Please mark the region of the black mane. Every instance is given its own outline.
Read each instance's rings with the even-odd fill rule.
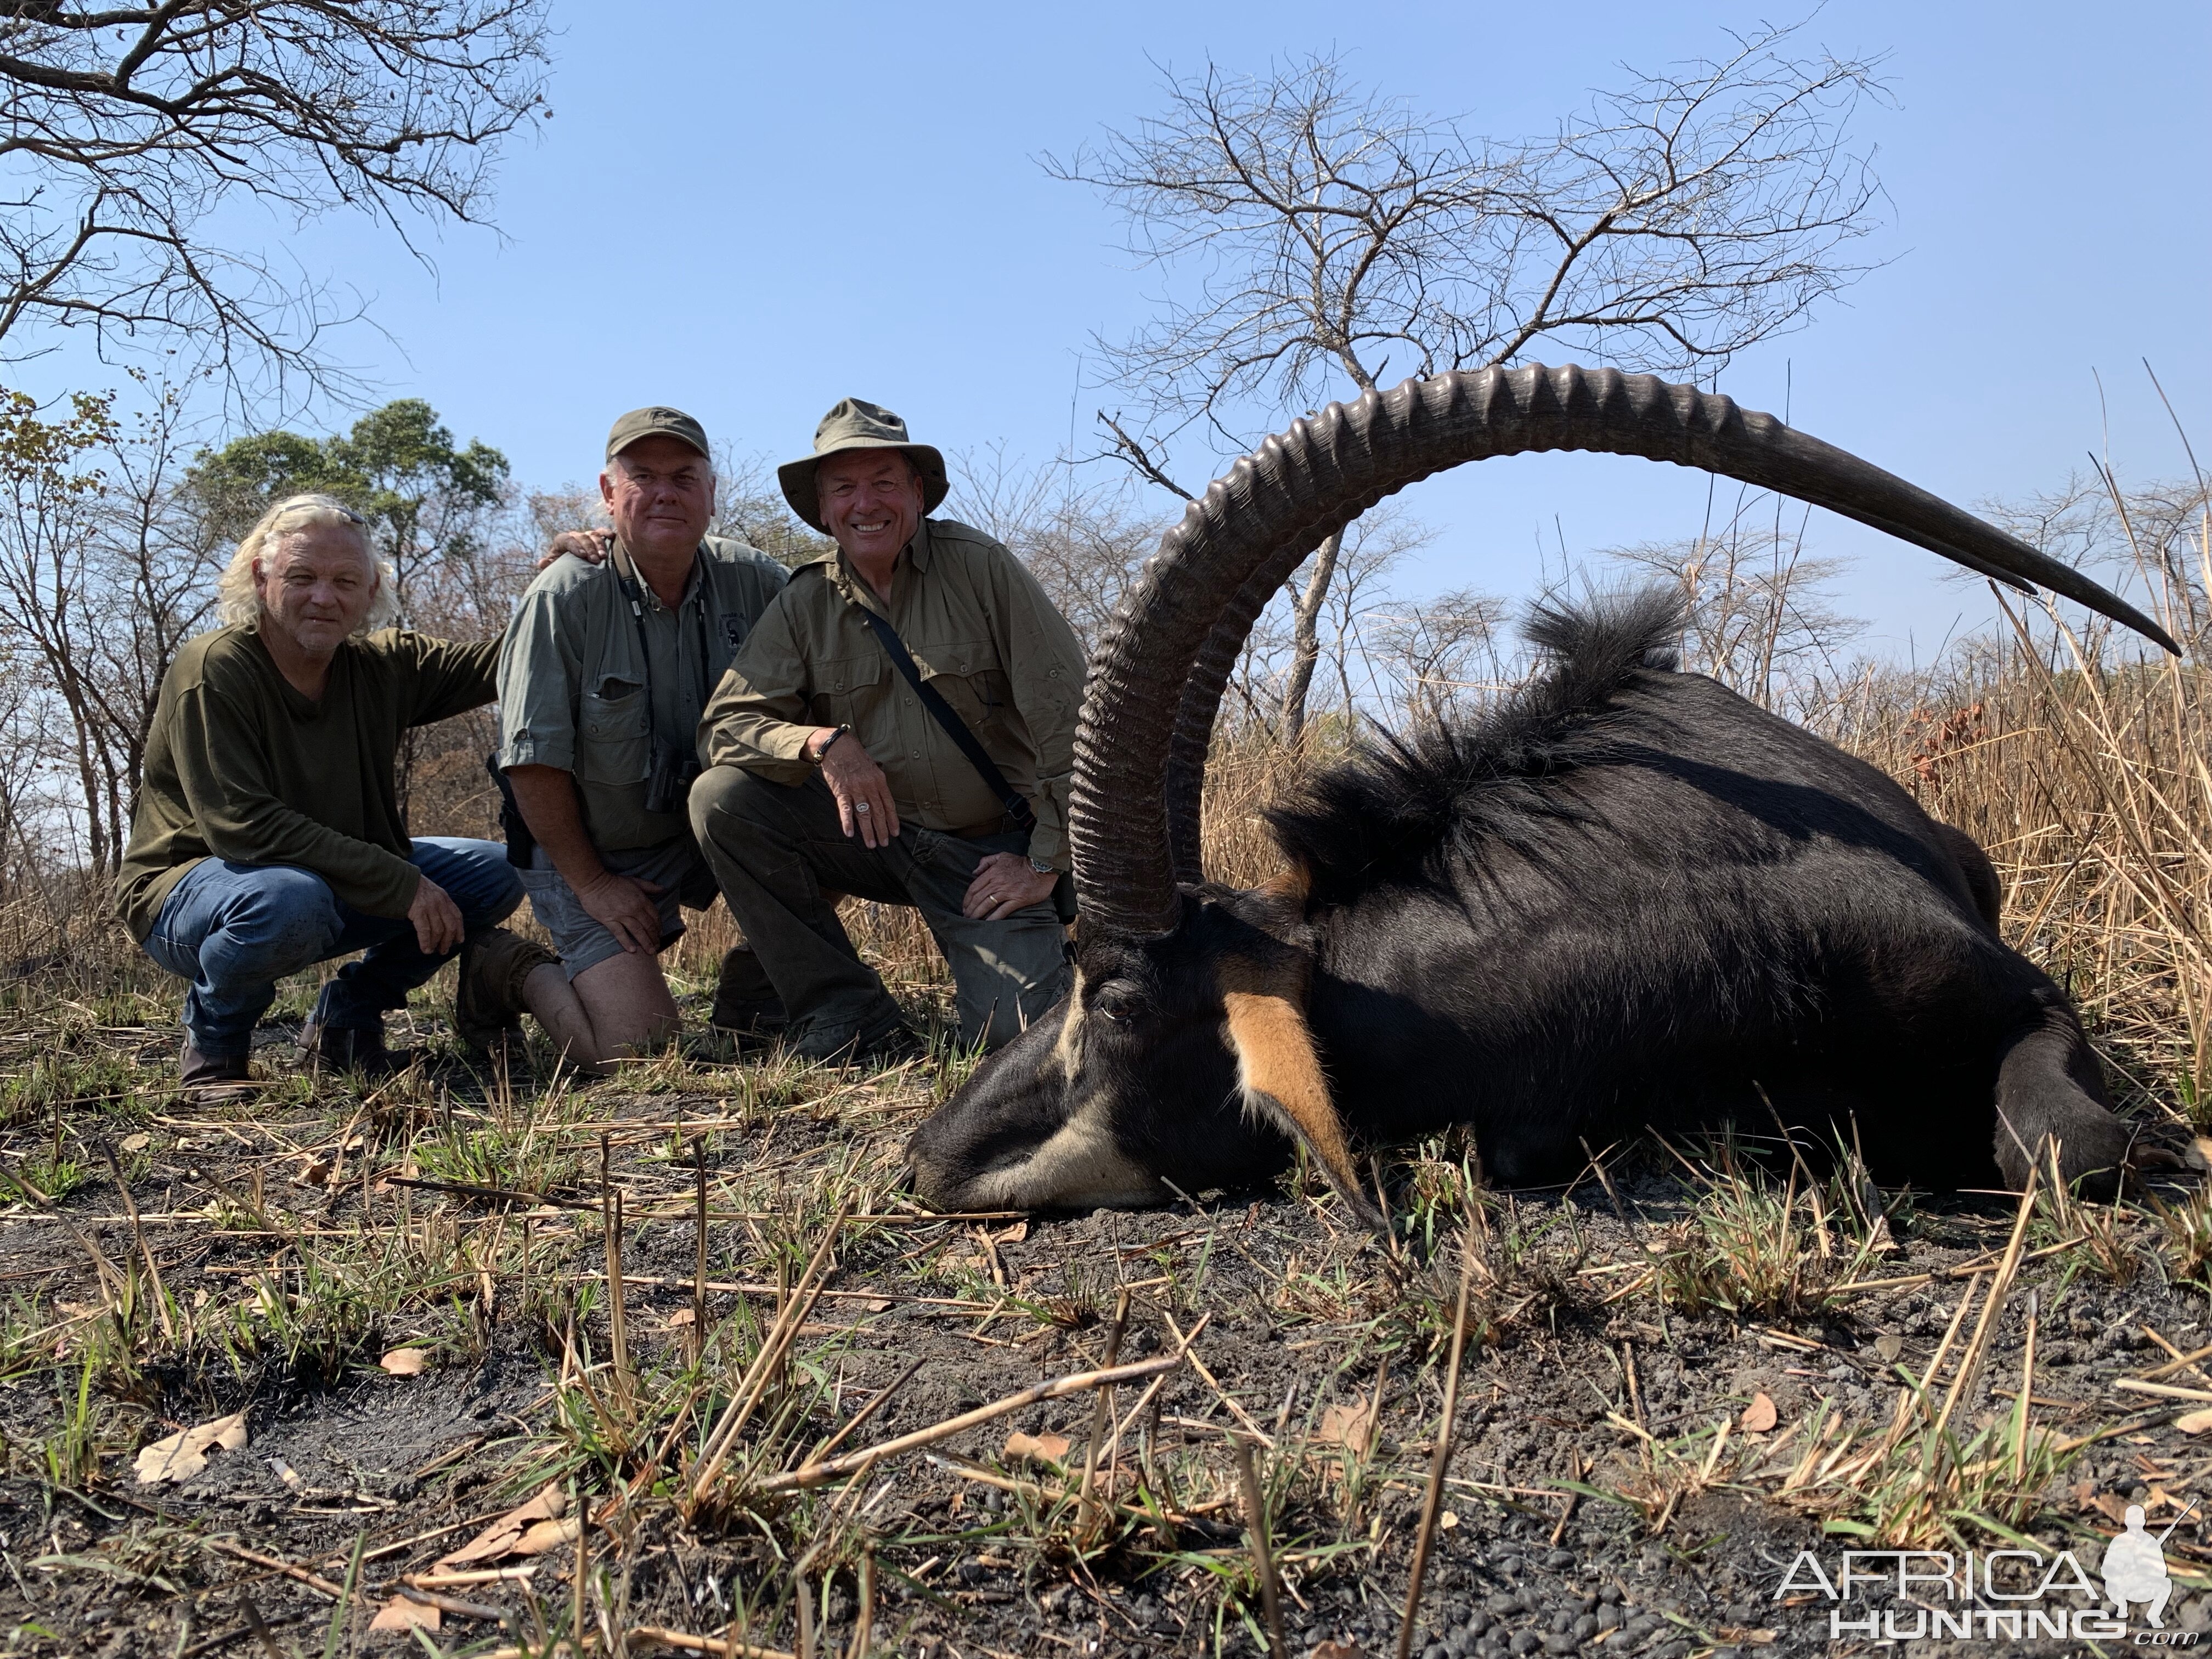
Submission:
[[[1480,719],[1462,726],[1432,724],[1402,738],[1385,732],[1362,744],[1352,757],[1315,774],[1263,814],[1279,846],[1307,869],[1313,902],[1322,905],[1381,883],[1433,881],[1439,851],[1496,836],[1517,844],[1536,819],[1572,811],[1570,804],[1535,787],[1536,783],[1615,753],[1616,696],[1639,672],[1674,670],[1683,609],[1678,593],[1653,587],[1573,603],[1552,599],[1534,605],[1522,633],[1552,658],[1551,665]]]

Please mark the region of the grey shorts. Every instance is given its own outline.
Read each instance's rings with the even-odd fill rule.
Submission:
[[[604,925],[590,915],[541,846],[534,854],[532,867],[518,872],[539,924],[545,928],[569,980],[623,952],[623,946]],[[704,910],[711,906],[718,890],[711,871],[687,836],[657,848],[602,852],[600,860],[611,872],[656,883],[663,889],[656,897],[660,922],[659,950],[665,950],[684,933],[680,908]]]

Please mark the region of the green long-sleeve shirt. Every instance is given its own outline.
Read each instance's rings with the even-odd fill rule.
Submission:
[[[464,645],[396,629],[350,638],[337,652],[322,699],[312,702],[285,680],[252,624],[228,626],[187,642],[164,678],[146,753],[141,795],[118,882],[118,908],[137,939],[145,940],[175,882],[198,860],[210,855],[245,864],[298,866],[323,877],[340,899],[370,915],[404,917],[420,880],[397,799],[393,760],[406,728],[433,723],[492,701],[498,641]]]

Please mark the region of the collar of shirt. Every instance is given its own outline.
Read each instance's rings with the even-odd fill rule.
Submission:
[[[622,562],[617,566],[617,575],[622,574],[623,566],[627,566],[629,575],[626,580],[634,580],[646,609],[653,611],[664,611],[671,608],[662,603],[649,581],[646,580],[626,546],[617,540],[610,550],[610,557],[613,557],[613,547],[621,549]],[[699,599],[702,586],[702,548],[696,548],[684,592],[675,609],[680,610],[691,605]]]
[[[836,548],[806,562],[824,565],[826,577],[847,600],[880,611],[889,618],[890,602],[881,599],[859,576],[842,548]],[[920,520],[915,533],[893,567],[892,595],[896,596],[901,572],[910,568],[917,576],[927,574],[931,559],[929,520]]]

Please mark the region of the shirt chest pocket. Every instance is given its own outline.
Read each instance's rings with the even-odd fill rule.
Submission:
[[[999,664],[995,649],[988,641],[941,646],[915,656],[925,683],[937,691],[969,727],[981,730],[1004,720],[1011,702],[1009,679]]]
[[[579,708],[577,776],[585,782],[617,786],[644,782],[650,769],[650,711],[644,685],[611,678],[603,681],[599,690],[584,692]]]
[[[870,725],[872,714],[882,706],[884,678],[893,672],[879,650],[870,656],[822,659],[817,665],[810,702],[814,718],[823,725],[848,724],[862,729]],[[861,730],[864,743],[869,732]]]

